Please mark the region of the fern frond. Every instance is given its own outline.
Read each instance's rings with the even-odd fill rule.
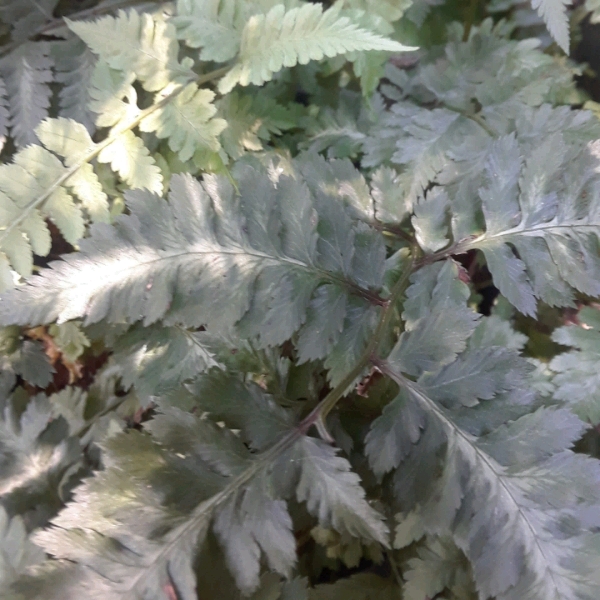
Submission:
[[[22,578],[14,589],[30,597],[58,598],[60,593],[74,594],[85,589],[95,597],[125,597],[163,590],[171,583],[184,598],[196,595],[192,559],[201,552],[211,525],[224,548],[228,564],[239,586],[248,594],[260,584],[260,560],[262,555],[271,568],[286,575],[295,562],[295,541],[285,499],[295,494],[300,501],[307,500],[309,511],[325,524],[331,520],[342,528],[346,507],[363,510],[362,518],[353,517],[353,523],[364,521],[364,528],[353,527],[356,533],[384,541],[381,519],[365,500],[356,476],[347,472],[342,490],[338,481],[328,481],[328,470],[346,472],[349,466],[345,460],[335,456],[335,450],[319,441],[301,437],[294,431],[287,434],[274,448],[254,457],[236,436],[206,421],[174,409],[168,409],[146,426],[152,437],[136,432],[111,438],[105,444],[107,469],[86,482],[76,491],[76,502],[68,506],[53,522],[54,526],[35,535],[36,542],[58,559]],[[270,467],[288,450],[292,452],[299,443],[303,460],[292,462],[293,472]],[[303,479],[308,469],[311,477],[321,477],[321,487],[305,495]],[[83,540],[93,551],[84,555],[80,551]],[[185,492],[181,494],[181,484],[185,481]]]
[[[594,425],[600,422],[600,384],[598,367],[600,363],[600,338],[598,332],[600,321],[597,308],[585,307],[577,315],[578,323],[564,326],[555,330],[551,336],[554,341],[564,346],[571,347],[571,351],[560,354],[552,359],[549,365],[554,374],[553,381],[555,386],[554,397],[563,402],[584,420]]]
[[[0,593],[7,592],[11,584],[26,568],[39,563],[44,559],[44,553],[28,539],[28,535],[25,526],[21,517],[17,516],[10,518],[4,508],[0,505]]]
[[[56,513],[61,504],[60,492],[62,485],[66,483],[63,479],[81,458],[81,451],[78,439],[65,434],[64,422],[55,415],[48,399],[41,394],[31,399],[23,410],[16,398],[4,403],[2,418],[0,418],[0,451],[2,456],[3,470],[0,486],[1,503],[9,514],[22,514],[31,527],[41,525],[51,513]],[[44,506],[45,515],[38,512],[40,506]]]
[[[296,104],[283,105],[267,94],[259,94],[231,92],[218,102],[219,115],[225,119],[227,126],[222,133],[220,139],[224,149],[230,157],[237,159],[247,152],[263,150],[266,142],[283,132],[297,127],[303,111],[300,106]]]
[[[444,59],[434,59],[413,71],[388,68],[386,75],[395,85],[382,86],[382,91],[393,104],[389,109],[378,114],[363,144],[363,165],[375,167],[390,163],[402,166],[402,176],[409,202],[414,203],[433,182],[441,182],[445,185],[463,186],[461,193],[469,197],[482,185],[472,176],[480,171],[493,139],[497,136],[514,130],[511,119],[522,112],[528,112],[530,117],[519,119],[519,130],[526,126],[528,118],[541,124],[543,108],[536,120],[529,107],[541,107],[546,103],[569,103],[575,93],[572,85],[573,73],[566,67],[537,49],[537,41],[507,42],[499,27],[495,29],[489,19],[471,34],[469,42],[464,42],[454,33],[444,49]],[[437,105],[433,110],[424,108],[434,97]],[[475,78],[468,75],[476,70],[482,76]],[[459,208],[460,219],[466,219],[465,211]],[[597,134],[590,131],[590,141]]]
[[[53,13],[60,0],[4,0],[0,9],[0,19],[11,27],[11,36],[13,41],[17,42],[21,42],[28,39],[33,31],[37,30],[41,26],[53,20]]]
[[[32,265],[32,252],[44,256],[48,253],[50,241],[46,226],[40,216],[43,205],[55,195],[59,195],[58,207],[63,207],[71,196],[65,196],[63,187],[67,181],[86,204],[96,213],[97,220],[102,220],[106,213],[102,207],[107,198],[97,182],[97,177],[89,163],[98,156],[112,165],[131,186],[150,187],[157,191],[162,190],[162,176],[147,148],[131,131],[144,119],[174,100],[184,88],[178,87],[159,102],[141,111],[134,105],[134,116],[130,116],[132,105],[121,100],[125,94],[136,94],[132,85],[135,75],[113,70],[101,61],[96,66],[91,80],[105,90],[92,88],[92,110],[109,109],[98,121],[99,126],[114,125],[127,117],[127,124],[121,124],[102,141],[97,144],[90,143],[88,151],[77,156],[77,161],[70,161],[67,169],[52,155],[39,146],[31,147],[14,157],[19,171],[13,166],[4,166],[6,182],[0,181],[0,188],[8,197],[5,210],[4,221],[0,223],[0,247],[10,260],[0,259],[3,281],[10,286],[11,277],[7,262],[11,262],[16,271],[25,276],[30,274]],[[34,156],[47,163],[43,182],[37,181],[28,161]],[[50,137],[57,138],[78,124],[66,125],[69,121],[64,119],[50,120],[55,131]],[[26,190],[19,183],[18,204],[14,205],[16,177],[25,178]],[[80,124],[82,139],[90,136]],[[69,241],[74,244],[77,240],[71,231]]]
[[[523,396],[529,368],[527,362],[509,351],[492,346],[473,345],[453,363],[434,365],[415,382],[403,376],[404,343],[401,338],[386,361],[381,362],[379,369],[400,385],[399,395],[375,422],[367,440],[367,452],[373,469],[380,475],[396,467],[394,490],[402,506],[417,511],[426,533],[450,533],[470,560],[480,596],[506,599],[591,598],[598,593],[594,583],[578,575],[583,563],[595,560],[585,528],[582,500],[594,506],[598,499],[598,483],[600,475],[594,462],[569,450],[585,429],[585,424],[567,410],[554,407],[540,407]],[[432,474],[439,464],[443,464],[439,478],[427,482],[421,477],[414,480],[415,470]],[[566,511],[574,518],[568,533],[561,525],[560,511]],[[446,297],[446,291],[437,285],[428,304],[434,304]],[[425,274],[413,283],[414,294],[432,277]],[[448,326],[444,338],[451,339],[464,328]],[[484,371],[488,368],[495,373],[493,379]],[[447,267],[437,266],[440,276]],[[485,352],[488,360],[480,359]],[[439,329],[435,338],[439,344]],[[458,305],[453,311],[460,314]]]
[[[47,117],[52,93],[49,84],[53,81],[52,68],[54,64],[51,55],[51,46],[48,42],[25,43],[0,62],[0,72],[4,79],[8,95],[8,101],[11,135],[15,140],[18,147],[22,148],[37,141],[34,131],[38,124]]]
[[[145,192],[126,192],[132,217],[121,217],[118,228],[93,227],[91,240],[81,240],[82,253],[71,255],[47,274],[3,297],[3,317],[11,322],[48,321],[85,317],[87,324],[103,319],[133,322],[143,319],[146,325],[162,318],[167,323],[181,323],[191,326],[206,324],[211,332],[224,333],[236,324],[243,337],[255,338],[261,348],[288,340],[306,321],[311,296],[321,284],[329,283],[359,297],[353,316],[364,335],[347,337],[349,343],[362,345],[374,319],[365,319],[365,310],[375,316],[381,303],[375,292],[382,285],[384,256],[382,243],[365,224],[355,225],[336,200],[322,193],[314,199],[302,181],[283,177],[275,185],[266,174],[242,165],[234,172],[242,195],[239,201],[229,180],[207,176],[203,187],[189,177],[175,176],[171,181],[170,203]],[[335,306],[321,306],[329,316],[314,317],[337,319]]]
[[[229,124],[222,118],[213,118],[217,111],[213,103],[215,95],[212,91],[198,88],[197,84],[189,83],[176,98],[141,121],[140,130],[144,132],[155,132],[159,139],[167,138],[170,148],[179,155],[180,160],[184,162],[190,159],[197,150],[209,150],[215,152],[220,150],[219,135]]]
[[[143,398],[163,394],[172,389],[178,388],[182,382],[194,378],[211,368],[222,366],[217,355],[220,348],[215,339],[207,332],[193,332],[180,327],[163,327],[156,326],[149,328],[135,327],[118,339],[114,346],[115,360],[123,369],[123,384],[127,387],[135,385],[137,393]]]
[[[425,598],[433,598],[447,589],[453,599],[474,600],[478,597],[471,580],[469,564],[464,555],[449,537],[436,538],[432,537],[426,537],[424,545],[419,546],[417,550],[417,556],[407,561],[404,573],[406,584],[403,591],[406,600],[421,600]]]
[[[457,354],[465,349],[466,342],[476,327],[478,316],[465,306],[471,292],[467,286],[459,281],[457,266],[448,260],[441,267],[437,265],[423,268],[411,279],[412,285],[408,289],[402,317],[405,324],[405,330],[400,337],[398,344],[392,353],[394,364],[399,365],[402,371],[411,375],[417,376],[433,368],[453,362]],[[438,334],[444,329],[450,333],[446,337]]]
[[[151,155],[143,140],[130,131],[125,131],[98,153],[98,161],[102,163],[109,163],[112,169],[119,174],[124,181],[132,188],[145,188],[157,194],[161,194],[163,190],[163,179],[160,169]]]
[[[319,152],[327,149],[327,157],[334,158],[356,157],[361,150],[366,139],[370,123],[361,107],[358,95],[350,92],[345,93],[341,92],[338,107],[334,110],[328,107],[323,107],[318,116],[313,122],[309,122],[307,129],[307,140],[303,145],[312,151]]]
[[[20,275],[27,276],[31,273],[33,253],[44,256],[50,251],[50,236],[44,217],[50,218],[57,226],[67,241],[74,244],[84,235],[84,220],[80,207],[75,202],[70,192],[74,192],[88,210],[91,217],[98,221],[108,221],[107,199],[93,170],[86,163],[82,169],[72,167],[80,157],[93,149],[95,145],[84,126],[65,119],[43,121],[36,131],[48,149],[41,146],[30,146],[15,155],[13,164],[0,166],[0,190],[3,195],[3,206],[1,216],[0,248]],[[45,201],[38,209],[34,199],[44,197]]]
[[[591,145],[582,149],[573,146],[572,158],[562,183],[555,180],[553,174],[561,167],[563,158],[557,161],[557,148],[566,149],[561,135],[551,135],[538,142],[538,148],[528,156],[527,160],[523,165],[519,145],[514,136],[504,137],[494,144],[486,165],[487,183],[480,193],[487,231],[469,243],[483,251],[497,286],[512,304],[525,314],[535,314],[536,296],[551,305],[571,305],[573,296],[573,288],[592,295],[600,294],[600,285],[596,283],[596,272],[600,273],[600,264],[595,258],[595,249],[600,229],[598,211],[600,200],[597,194],[597,162],[595,146]],[[511,247],[519,253],[517,257]],[[561,198],[558,202],[559,189]]]
[[[229,92],[238,83],[243,86],[251,84],[260,85],[272,78],[273,74],[285,67],[291,67],[297,64],[305,64],[312,60],[319,60],[353,51],[378,50],[392,52],[400,52],[414,49],[384,38],[358,26],[347,17],[340,16],[340,7],[332,7],[324,12],[321,4],[306,4],[286,11],[283,4],[276,5],[266,14],[252,16],[243,28],[238,62],[219,83],[219,90],[223,93]]]
[[[544,20],[552,37],[565,53],[569,54],[569,44],[570,40],[569,23],[567,12],[568,5],[572,4],[571,0],[531,0],[532,6]]]
[[[83,124],[90,133],[94,133],[94,116],[89,106],[90,100],[90,89],[92,76],[96,62],[94,54],[76,37],[62,42],[56,42],[52,47],[52,55],[55,61],[56,81],[62,84],[59,94],[60,117],[71,119]]]
[[[51,382],[54,371],[44,351],[43,345],[39,342],[34,340],[21,340],[21,330],[16,327],[8,327],[0,329],[0,397],[7,397],[16,383],[16,375],[20,376],[29,383],[40,388],[44,388]]]
[[[158,91],[163,89],[170,83],[176,82],[185,83],[193,77],[189,62],[181,65],[178,61],[178,46],[174,27],[165,21],[146,13],[140,14],[132,9],[128,12],[120,10],[116,17],[106,16],[93,22],[71,21],[66,19],[69,28],[80,37],[95,54],[112,69],[128,73],[133,73],[147,91]]]
[[[200,48],[199,58],[204,61],[225,62],[235,57],[239,49],[241,40],[241,32],[246,21],[251,15],[253,11],[253,3],[249,2],[240,3],[233,0],[214,0],[200,3],[187,0],[179,0],[177,4],[177,14],[171,19],[171,23],[176,26],[178,38],[184,40],[187,45],[192,48]]]

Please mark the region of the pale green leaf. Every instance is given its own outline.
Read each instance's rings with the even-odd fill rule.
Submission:
[[[74,165],[81,161],[96,145],[92,140],[88,131],[83,125],[71,119],[61,118],[55,119],[47,119],[40,123],[36,129],[36,135],[45,147],[56,154],[65,159],[65,164],[69,167]]]
[[[10,518],[4,508],[0,506],[0,592],[7,590],[10,585],[26,568],[39,563],[44,559],[44,553],[30,541],[22,519],[18,515]]]
[[[167,138],[171,149],[179,154],[180,160],[184,162],[190,159],[197,150],[209,150],[215,152],[220,149],[218,136],[227,126],[226,120],[218,118],[213,118],[217,109],[212,103],[215,95],[212,91],[198,88],[193,82],[187,86],[171,101],[142,120],[140,124],[140,130],[146,132],[155,132],[156,136],[161,139]]]
[[[48,399],[41,394],[30,399],[22,413],[17,406],[17,401],[9,402],[5,405],[0,423],[0,453],[2,457],[2,478],[0,482],[0,491],[1,503],[10,514],[18,513],[29,517],[36,525],[40,525],[61,506],[60,489],[63,477],[72,466],[80,460],[79,441],[65,434],[64,424],[60,419],[52,418],[52,408]]]
[[[290,460],[290,467],[299,471],[296,494],[298,501],[305,502],[309,512],[317,517],[321,525],[364,540],[375,541],[388,546],[388,530],[381,515],[365,500],[365,492],[360,483],[360,477],[350,469],[350,462],[338,455],[337,450],[324,442],[313,438],[303,437],[280,461],[282,466]]]
[[[600,320],[596,309],[589,307],[585,307],[578,314],[579,325],[573,324],[564,326],[557,329],[553,332],[552,339],[559,344],[573,348],[571,351],[560,354],[552,359],[549,366],[554,375],[553,382],[556,386],[554,397],[563,402],[583,419],[594,424],[600,423],[600,383],[598,366],[600,362],[600,337],[598,331],[600,327]]]
[[[177,0],[177,13],[171,20],[177,30],[177,37],[184,40],[187,45],[192,48],[201,48],[199,55],[201,60],[206,61],[224,62],[234,58],[239,49],[241,38],[241,32],[246,21],[253,11],[253,3],[249,2],[240,3],[229,0],[212,0],[200,3],[189,0]]]
[[[358,50],[377,50],[399,52],[413,49],[360,28],[347,17],[340,16],[340,7],[333,7],[325,11],[320,4],[306,4],[286,11],[283,4],[276,5],[267,14],[250,17],[243,30],[237,64],[231,70],[220,82],[219,88],[222,93],[230,92],[237,83],[243,86],[251,84],[259,85],[273,78],[273,74],[284,68]]]
[[[412,286],[408,289],[403,317],[405,321],[405,331],[387,359],[397,370],[413,375],[417,375],[453,361],[458,353],[465,349],[467,339],[475,328],[479,316],[466,307],[466,301],[470,294],[468,287],[458,279],[458,268],[451,260],[443,263],[425,267],[411,277]]]
[[[68,27],[85,42],[95,54],[112,69],[134,74],[147,91],[158,91],[177,79],[184,81],[192,76],[191,71],[178,63],[178,47],[174,26],[160,18],[133,10],[127,12],[119,10],[116,17],[108,16],[102,17],[93,22],[74,21],[66,20]]]
[[[569,54],[569,43],[570,39],[569,30],[569,22],[567,12],[567,7],[571,4],[571,0],[532,0],[531,3],[533,8],[537,10],[540,15],[544,20],[550,33],[557,43],[565,53]]]
[[[48,332],[53,338],[56,344],[68,361],[75,361],[84,353],[86,348],[90,346],[90,341],[81,328],[81,324],[75,321],[71,321],[60,325],[53,324],[48,328]]]
[[[123,180],[133,189],[147,189],[158,194],[162,193],[163,184],[160,170],[143,141],[129,130],[122,133],[98,154],[98,161],[102,163],[110,163],[111,168],[120,175]]]

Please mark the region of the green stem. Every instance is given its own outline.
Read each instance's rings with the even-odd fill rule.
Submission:
[[[492,128],[488,124],[484,118],[480,114],[472,113],[460,108],[451,106],[452,105],[443,104],[444,108],[457,113],[471,120],[476,123],[486,131],[490,136],[494,138],[498,138],[499,134]]]
[[[393,287],[384,307],[379,321],[367,347],[356,364],[347,374],[312,411],[302,422],[298,428],[306,432],[312,425],[316,426],[322,437],[330,439],[324,424],[327,416],[337,403],[346,393],[349,388],[371,362],[373,357],[378,350],[384,338],[385,333],[393,318],[397,301],[405,292],[409,284],[409,280],[416,264],[416,258],[413,254],[413,260]]]
[[[475,21],[476,16],[479,3],[479,0],[470,0],[470,3],[467,9],[466,15],[464,32],[463,37],[463,42],[467,42],[470,36],[471,30]]]
[[[425,255],[416,262],[415,268],[418,269],[430,264],[443,260],[456,255],[464,254],[469,250],[473,249],[471,246],[472,242],[480,236],[473,235],[458,242],[441,251],[429,255]]]

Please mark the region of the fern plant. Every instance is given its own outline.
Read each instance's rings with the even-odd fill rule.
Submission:
[[[167,3],[110,0],[76,10],[67,2],[9,1],[0,6],[4,47],[0,64],[0,132],[4,139],[0,177],[0,598],[7,600],[240,598],[297,600],[346,598],[592,600],[600,593],[600,465],[589,443],[600,423],[596,299],[600,294],[600,124],[574,83],[581,69],[559,52],[569,50],[568,2],[535,0],[524,8],[538,15],[557,44],[542,51],[544,40],[526,37],[515,3],[426,0],[348,0],[330,5],[292,0],[179,0]]]

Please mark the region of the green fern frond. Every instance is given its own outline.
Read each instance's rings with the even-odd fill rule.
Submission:
[[[28,533],[21,517],[17,516],[10,518],[4,508],[0,505],[0,593],[7,592],[10,586],[17,577],[24,572],[26,568],[39,563],[44,559],[44,553],[28,539]]]
[[[92,135],[94,128],[94,117],[89,105],[91,80],[96,62],[94,54],[86,48],[81,40],[74,38],[69,40],[54,43],[52,47],[52,55],[55,61],[56,81],[62,85],[59,93],[60,117],[71,119],[83,124]]]
[[[594,561],[585,531],[585,518],[580,494],[571,491],[584,489],[590,505],[597,503],[594,481],[598,480],[597,464],[588,459],[569,450],[587,426],[564,408],[541,407],[523,394],[526,387],[528,364],[516,355],[494,346],[480,346],[478,339],[454,362],[455,353],[445,353],[427,366],[427,371],[415,382],[405,378],[408,337],[403,337],[379,368],[400,386],[399,394],[375,422],[367,438],[367,452],[373,469],[380,475],[395,468],[394,490],[402,506],[416,511],[426,533],[437,534],[446,531],[452,535],[471,563],[478,590],[484,597],[519,598],[591,598],[595,592],[594,584],[576,576],[584,561]],[[437,344],[462,340],[468,329],[449,325],[440,340],[440,329],[432,336]],[[422,271],[408,291],[409,298],[436,279]],[[561,526],[556,509],[567,510],[574,520],[568,533]],[[447,297],[447,291],[437,284],[427,305],[432,307]],[[413,477],[416,469],[432,474],[443,463],[439,478],[427,481]],[[442,277],[448,267],[437,266],[438,277]],[[461,309],[458,305],[449,311],[459,317]],[[495,373],[490,380],[487,367]]]
[[[275,5],[267,14],[252,16],[243,29],[238,62],[219,83],[219,90],[223,93],[229,92],[238,83],[243,86],[251,84],[260,85],[273,78],[273,74],[284,68],[354,51],[377,50],[391,52],[400,52],[415,49],[384,38],[358,26],[347,17],[340,16],[340,7],[333,7],[323,12],[323,7],[318,4],[306,4],[286,11],[283,4]]]
[[[0,72],[4,80],[8,96],[8,106],[10,117],[10,132],[18,147],[22,148],[37,141],[34,131],[38,124],[48,116],[51,94],[50,84],[53,80],[52,69],[54,62],[51,56],[51,44],[39,42],[31,42],[22,45],[11,54],[0,62]]]
[[[179,155],[180,160],[184,162],[190,159],[197,150],[209,150],[215,152],[220,149],[219,135],[229,124],[222,118],[213,118],[218,111],[212,102],[216,96],[212,91],[198,88],[196,84],[190,83],[178,94],[176,98],[141,121],[140,130],[144,132],[155,132],[159,139],[167,138],[170,148]]]
[[[15,155],[13,164],[0,166],[0,190],[3,195],[3,202],[0,237],[0,248],[20,275],[27,276],[31,273],[33,254],[46,256],[50,248],[50,236],[44,218],[48,217],[55,223],[67,241],[74,245],[84,234],[84,219],[80,206],[75,203],[71,193],[75,193],[92,218],[97,221],[108,221],[107,199],[94,172],[87,163],[83,169],[69,168],[84,154],[95,146],[84,126],[65,119],[45,120],[36,130],[48,149],[41,146],[29,146]],[[38,207],[32,204],[39,195],[45,195],[45,202]],[[56,180],[62,185],[55,185]]]
[[[0,19],[5,23],[10,25],[12,39],[17,42],[21,42],[26,40],[30,37],[31,33],[47,23],[53,20],[53,13],[60,0],[4,0],[0,9]]]
[[[175,176],[171,183],[170,203],[144,192],[127,192],[132,217],[121,217],[118,229],[95,227],[91,240],[81,240],[82,254],[69,257],[44,278],[30,280],[30,284],[4,296],[3,314],[10,320],[45,322],[85,317],[87,324],[103,319],[134,322],[143,319],[146,325],[162,318],[168,323],[208,326],[215,333],[225,332],[236,324],[243,337],[257,338],[260,347],[284,342],[305,323],[311,296],[321,284],[328,283],[362,299],[352,314],[361,328],[374,320],[365,318],[365,310],[376,314],[379,302],[375,291],[382,284],[384,255],[369,246],[374,238],[364,235],[364,224],[357,229],[335,200],[321,193],[315,200],[301,181],[282,177],[276,185],[266,175],[247,166],[234,171],[241,193],[240,200],[228,180],[209,177],[202,186],[188,177]],[[337,307],[322,307],[330,317]],[[361,336],[352,343],[363,344]],[[360,274],[368,268],[368,276]]]
[[[134,74],[146,90],[152,92],[164,89],[169,83],[178,82],[184,83],[193,77],[189,61],[182,65],[178,61],[178,47],[174,27],[165,21],[145,13],[140,14],[133,10],[127,12],[120,10],[116,17],[106,16],[92,22],[72,21],[66,20],[70,29],[82,39],[95,54],[112,69]]]
[[[540,15],[544,20],[550,33],[557,43],[565,53],[569,54],[569,44],[570,40],[569,23],[567,12],[567,7],[571,4],[570,0],[532,0],[531,3],[533,8],[537,10]]]
[[[23,411],[15,397],[4,403],[3,413],[0,423],[1,439],[0,443],[3,459],[3,477],[0,485],[1,505],[11,514],[19,514],[24,516],[32,527],[41,524],[49,515],[38,514],[37,507],[42,502],[50,514],[56,513],[62,504],[61,493],[67,492],[67,482],[70,472],[81,458],[80,440],[65,434],[64,423],[54,415],[48,398],[42,395],[38,395],[29,401]],[[48,494],[52,495],[53,501],[49,502]]]
[[[358,533],[384,541],[382,519],[366,502],[356,476],[349,473],[340,481],[330,478],[329,470],[345,473],[348,467],[345,460],[335,456],[335,451],[322,442],[299,437],[296,432],[288,433],[275,448],[253,457],[236,436],[206,421],[174,409],[169,409],[156,417],[147,427],[152,437],[134,432],[106,441],[106,468],[76,491],[76,500],[53,521],[55,526],[36,535],[36,542],[59,559],[33,571],[19,581],[15,589],[31,597],[53,598],[66,589],[73,593],[87,589],[95,597],[120,597],[163,589],[171,583],[185,596],[193,597],[195,590],[192,562],[194,556],[201,552],[211,525],[224,548],[229,566],[239,586],[248,594],[259,585],[261,554],[273,569],[286,575],[295,562],[295,542],[285,498],[296,495],[319,520],[344,528],[344,518],[360,508],[365,523]],[[298,443],[303,459],[291,463],[296,474],[269,468],[288,449],[293,452]],[[305,491],[303,478],[321,478],[321,486]],[[83,557],[78,550],[84,541],[94,551]],[[180,494],[180,483],[187,480],[186,493]],[[118,531],[112,525],[117,514],[120,526]],[[115,484],[122,491],[115,496]],[[118,564],[127,557],[127,565]],[[353,515],[353,529],[358,521]]]
[[[549,366],[554,375],[553,382],[555,386],[554,397],[567,405],[582,419],[595,425],[600,422],[600,382],[598,378],[598,367],[600,360],[600,340],[598,333],[600,322],[597,309],[590,307],[585,307],[577,314],[577,324],[566,325],[555,330],[552,335],[552,339],[559,344],[572,348],[569,352],[565,352],[553,358]]]

